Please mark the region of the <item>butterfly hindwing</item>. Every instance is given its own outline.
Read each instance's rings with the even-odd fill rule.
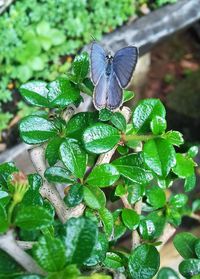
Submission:
[[[120,107],[122,103],[123,97],[123,91],[118,81],[115,73],[113,72],[111,76],[110,77],[108,84],[107,101],[106,107],[111,110],[114,110]]]
[[[95,43],[93,43],[91,49],[91,77],[94,84],[95,85],[97,84],[99,80],[103,73],[105,73],[106,65],[106,54],[104,50],[99,44]]]
[[[94,105],[98,110],[102,109],[106,107],[107,97],[107,82],[106,75],[104,74],[102,74],[98,81],[98,82],[95,87],[94,92],[93,101]]]
[[[138,51],[137,47],[132,46],[128,46],[117,51],[113,59],[113,69],[115,73],[122,88],[126,88],[129,83],[132,77],[133,72],[135,68],[138,58]]]

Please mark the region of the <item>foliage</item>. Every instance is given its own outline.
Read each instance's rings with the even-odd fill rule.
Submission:
[[[11,227],[15,229],[16,239],[21,240],[36,241],[29,253],[48,274],[46,278],[93,278],[106,279],[111,278],[110,274],[123,273],[127,278],[142,279],[152,279],[158,272],[158,278],[179,278],[173,270],[166,268],[159,270],[160,262],[160,256],[156,246],[161,245],[160,238],[168,223],[175,227],[180,225],[183,216],[189,216],[200,208],[200,201],[196,200],[191,209],[187,203],[188,199],[186,193],[195,187],[194,173],[196,164],[193,159],[197,152],[197,147],[191,147],[188,152],[181,153],[179,147],[183,142],[182,135],[177,131],[166,131],[166,112],[162,103],[157,99],[150,99],[142,100],[134,107],[130,122],[125,125],[121,112],[78,112],[71,118],[67,120],[65,116],[66,111],[72,106],[78,107],[81,101],[80,89],[88,94],[93,94],[88,85],[89,57],[84,53],[76,57],[71,73],[50,83],[35,81],[26,83],[20,87],[21,94],[28,103],[41,109],[22,119],[19,125],[20,134],[23,141],[34,146],[40,144],[46,149],[45,158],[49,164],[44,174],[46,180],[54,185],[58,183],[63,185],[64,202],[71,210],[82,203],[85,207],[82,216],[69,218],[63,225],[59,220],[51,203],[41,197],[39,190],[43,182],[39,174],[29,174],[28,179],[17,170],[13,163],[5,163],[0,166],[0,234],[6,233]],[[187,278],[199,273],[200,240],[189,234],[183,233],[176,236],[174,240],[175,247],[185,259],[180,265],[180,273]],[[139,235],[141,241],[137,247],[125,251],[115,244],[128,232],[133,232],[133,242],[135,233]],[[116,157],[108,163],[96,164],[97,156],[109,151],[117,145],[123,147],[126,152],[116,151]],[[185,181],[184,193],[166,195],[174,181],[180,179]],[[0,261],[13,262],[9,275],[16,273],[22,276],[26,273],[11,258],[3,259],[4,255],[0,253]],[[116,204],[118,209],[114,211],[110,209],[109,204],[121,199],[123,204]],[[9,272],[5,266],[0,265],[0,271],[3,276]],[[48,110],[54,111],[54,117],[49,117]],[[137,211],[138,204],[142,203],[141,213]],[[122,125],[116,125],[120,120]]]

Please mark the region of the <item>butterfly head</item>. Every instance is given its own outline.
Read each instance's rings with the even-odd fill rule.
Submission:
[[[112,61],[113,59],[113,55],[112,57],[111,52],[107,52],[109,53],[106,55],[107,60]]]

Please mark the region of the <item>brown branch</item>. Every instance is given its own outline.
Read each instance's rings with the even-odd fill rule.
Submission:
[[[157,241],[159,242],[163,242],[162,243],[158,248],[158,250],[159,252],[162,248],[167,242],[174,234],[176,231],[176,230],[172,225],[168,224],[167,223],[164,229],[163,233]]]
[[[38,242],[32,241],[16,241],[17,244],[21,249],[26,250],[32,249],[33,245],[37,243]]]
[[[132,249],[134,249],[139,245],[141,240],[140,237],[140,236],[137,230],[134,230],[132,233]],[[142,209],[142,199],[140,199],[140,200],[136,202],[134,208],[135,212],[139,215],[141,215]]]
[[[38,265],[32,257],[20,248],[17,244],[13,235],[13,231],[9,230],[6,234],[0,236],[0,249],[1,249],[8,254],[27,271],[31,273],[42,275],[45,275],[45,273]]]

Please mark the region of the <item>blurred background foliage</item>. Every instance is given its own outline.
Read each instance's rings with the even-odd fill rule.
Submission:
[[[100,41],[102,34],[110,32],[127,21],[135,15],[141,14],[140,6],[145,5],[150,9],[154,9],[164,4],[175,2],[177,0],[155,0],[151,1],[145,0],[108,0],[110,1],[102,0],[44,0],[21,0],[19,1],[14,1],[6,11],[0,16],[0,120],[0,132],[5,129],[14,116],[18,119],[30,112],[29,108],[21,101],[16,89],[20,84],[32,79],[41,79],[49,81],[53,80],[59,75],[66,72],[69,68],[74,54],[86,44],[92,41],[92,36]]]

